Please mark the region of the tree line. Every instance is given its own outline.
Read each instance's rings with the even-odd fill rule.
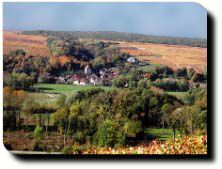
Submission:
[[[84,39],[82,38],[91,39],[105,40],[118,41],[141,42],[146,43],[167,44],[172,45],[180,45],[197,47],[201,47],[206,48],[207,46],[207,41],[206,39],[196,38],[187,38],[175,37],[157,36],[145,35],[132,33],[118,32],[107,31],[93,32],[88,31],[84,32],[78,31],[53,31],[37,30],[35,31],[25,31],[21,33],[31,35],[39,35],[48,36],[59,37],[65,39],[71,39],[69,38],[78,39]]]

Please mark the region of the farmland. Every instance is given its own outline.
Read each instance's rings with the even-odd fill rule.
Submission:
[[[174,69],[183,67],[192,68],[199,72],[201,72],[206,65],[207,63],[207,48],[190,47],[186,46],[171,45],[161,44],[144,43],[134,42],[125,42],[119,41],[119,43],[118,47],[120,47],[121,51],[124,52],[128,53],[137,57],[139,60],[146,61],[152,64],[161,64],[166,65]]]
[[[42,92],[49,93],[62,94],[66,94],[71,93],[69,94],[75,93],[79,91],[91,89],[101,88],[105,90],[110,90],[113,88],[111,87],[107,87],[103,86],[99,87],[95,86],[81,86],[61,84],[37,84],[33,87],[38,89]]]
[[[138,42],[113,41],[111,42],[117,43],[115,47],[119,47],[122,52],[128,53],[132,55],[137,57],[140,61],[145,61],[151,64],[159,64],[166,65],[174,69],[183,67],[192,68],[198,72],[202,72],[203,68],[206,66],[207,56],[207,48],[196,47],[188,46],[170,45],[164,44],[144,43]],[[47,37],[39,35],[28,35],[22,34],[18,32],[8,32],[4,31],[3,36],[3,48],[4,54],[8,54],[10,50],[23,49],[30,55],[39,56],[50,56],[51,54],[46,44]],[[108,42],[105,39],[104,42]]]
[[[46,47],[46,42],[47,38],[42,36],[32,35],[24,35],[19,32],[14,32],[4,31],[3,34],[3,52],[4,54],[8,54],[10,51],[18,49],[22,49],[28,53],[29,55],[38,56],[50,56],[50,52],[47,46]]]

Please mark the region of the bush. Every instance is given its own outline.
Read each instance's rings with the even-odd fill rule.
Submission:
[[[42,139],[43,129],[43,128],[38,125],[37,125],[34,131],[34,138],[36,143],[40,143],[41,139]]]
[[[62,154],[73,154],[73,152],[72,147],[68,146],[66,146],[61,150]]]
[[[106,120],[100,125],[96,135],[97,142],[100,147],[111,147],[123,145],[124,141],[125,143],[125,139],[123,135],[123,134],[120,129],[120,124],[115,120]]]

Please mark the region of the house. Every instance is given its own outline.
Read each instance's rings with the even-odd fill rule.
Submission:
[[[58,77],[56,83],[60,84],[64,84],[66,82],[64,77],[60,77],[62,76]]]
[[[89,80],[90,83],[94,85],[96,85],[99,80],[99,79],[97,75],[93,73],[94,74],[90,75]]]
[[[105,75],[106,71],[105,69],[101,69],[99,72],[99,74],[102,75],[100,76]]]
[[[79,82],[80,87],[81,86],[85,86],[89,84],[89,81],[85,78],[81,78]]]
[[[73,83],[75,85],[79,85],[80,81],[78,80],[74,80]]]
[[[135,64],[139,63],[139,61],[134,57],[129,57],[127,60],[127,62]]]
[[[84,68],[84,72],[87,76],[88,75],[92,74],[92,71],[89,65],[88,65]]]

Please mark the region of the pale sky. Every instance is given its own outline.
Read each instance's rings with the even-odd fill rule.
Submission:
[[[4,30],[46,30],[69,31],[108,31],[129,32],[150,35],[172,36],[183,37],[192,37],[207,38],[207,12],[201,5],[194,3],[119,3],[54,3],[49,3],[5,2],[3,5],[3,26]]]

